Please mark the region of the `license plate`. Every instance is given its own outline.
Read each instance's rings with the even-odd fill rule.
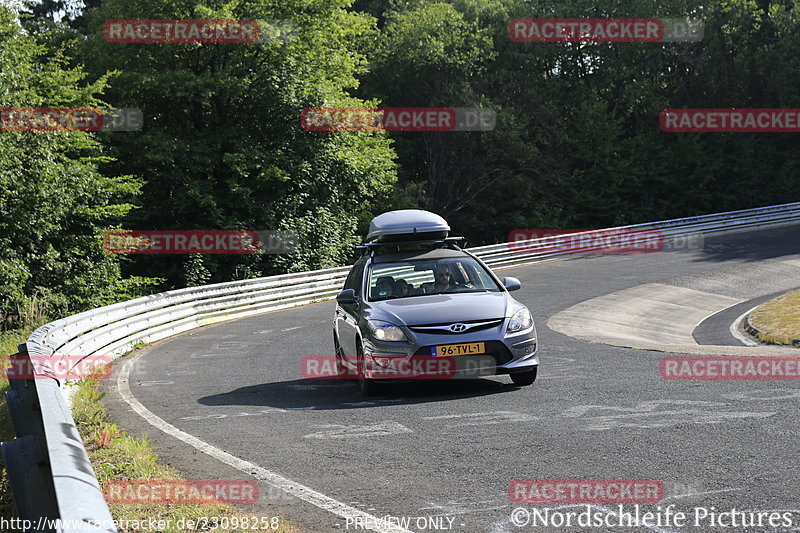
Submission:
[[[444,357],[462,355],[473,355],[485,353],[485,343],[481,342],[476,343],[472,343],[456,344],[436,346],[432,347],[432,355],[435,357]]]

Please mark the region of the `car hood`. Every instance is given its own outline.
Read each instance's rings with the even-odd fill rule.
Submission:
[[[368,318],[387,321],[400,325],[409,325],[442,324],[493,319],[505,317],[507,308],[510,304],[519,305],[505,292],[494,292],[492,293],[465,293],[430,295],[395,299],[370,303],[371,311]]]

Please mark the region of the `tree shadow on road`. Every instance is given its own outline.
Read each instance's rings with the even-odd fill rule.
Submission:
[[[735,260],[762,261],[800,254],[800,225],[794,225],[765,230],[757,230],[706,238],[704,244],[702,252],[697,257],[696,261],[721,262]]]

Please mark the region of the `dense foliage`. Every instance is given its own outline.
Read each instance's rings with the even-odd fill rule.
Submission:
[[[0,308],[6,326],[33,307],[48,307],[47,312],[52,315],[103,304],[136,294],[143,280],[135,278],[121,279],[117,257],[105,254],[99,244],[101,230],[126,216],[132,208],[130,201],[138,191],[140,182],[118,174],[102,174],[98,167],[108,160],[101,139],[88,132],[0,131]],[[0,9],[0,108],[29,106],[80,107],[102,105],[98,98],[106,83],[105,75],[87,84],[81,68],[70,67],[61,49],[48,50],[25,32],[8,10]]]
[[[473,244],[499,242],[514,228],[599,227],[794,201],[800,191],[800,144],[793,133],[665,133],[658,128],[658,112],[667,107],[800,107],[800,7],[796,0],[639,0],[592,2],[585,0],[356,0],[164,0],[91,0],[83,8],[69,0],[33,2],[21,15],[0,6],[0,107],[109,105],[141,108],[146,121],[140,132],[0,132],[0,313],[11,317],[34,297],[54,307],[54,315],[141,293],[150,282],[164,288],[332,266],[346,262],[371,216],[391,208],[420,207],[440,212]],[[299,248],[291,254],[120,257],[102,253],[99,236],[105,229],[121,227],[135,229],[291,229],[299,235]],[[310,106],[376,106],[394,107],[489,107],[497,112],[497,128],[486,132],[311,132],[299,128],[299,110]],[[507,29],[510,18],[697,17],[705,22],[705,36],[701,42],[655,43],[522,43],[509,40]],[[275,19],[291,24],[288,36],[246,44],[121,44],[106,42],[101,31],[107,19]]]

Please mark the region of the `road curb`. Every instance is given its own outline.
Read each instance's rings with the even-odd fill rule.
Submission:
[[[763,344],[769,344],[762,341],[760,335],[761,334],[769,334],[769,333],[757,327],[751,323],[750,318],[750,313],[745,318],[743,325],[743,329],[749,334],[754,337]],[[794,338],[790,340],[790,344],[781,344],[784,346],[793,346],[800,347],[800,339]]]

